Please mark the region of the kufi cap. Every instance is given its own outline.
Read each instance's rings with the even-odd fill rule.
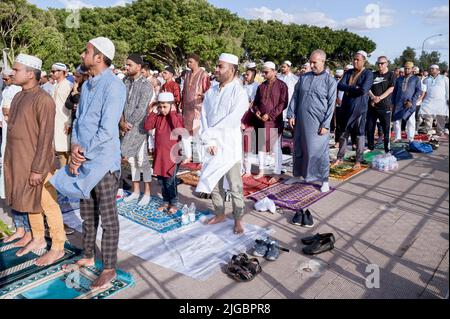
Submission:
[[[413,62],[409,61],[408,61],[404,63],[404,67],[407,68],[413,68],[414,66]]]
[[[252,69],[257,67],[256,63],[254,62],[249,62],[248,64],[247,62],[246,68],[248,69]]]
[[[68,71],[67,70],[67,66],[63,63],[56,63],[52,65],[52,70]]]
[[[289,66],[290,68],[292,65],[293,64],[289,61],[287,60],[282,63],[285,64]]]
[[[335,72],[335,74],[339,76],[343,76],[344,72],[345,71],[341,69],[337,69]]]
[[[13,70],[9,68],[5,69],[3,69],[2,72],[3,75],[8,77],[12,75]]]
[[[137,64],[142,65],[144,64],[144,62],[141,55],[140,55],[136,53],[133,53],[129,55],[127,59],[131,60],[132,61]]]
[[[235,55],[227,53],[222,53],[219,58],[219,62],[220,61],[228,63],[235,65],[238,65],[239,63],[239,58]]]
[[[435,64],[434,64],[430,66],[430,69],[439,69],[439,66]]]
[[[302,65],[303,68],[308,67],[310,67],[310,63],[308,62]]]
[[[263,68],[267,68],[275,70],[276,69],[276,65],[273,62],[269,61],[267,62],[265,62],[263,66]]]
[[[172,93],[170,92],[163,92],[158,95],[158,102],[174,102],[174,97]]]
[[[420,71],[419,67],[415,66],[413,68],[414,73],[415,72],[419,72]]]
[[[354,68],[353,65],[349,64],[345,66],[345,69],[353,69]]]
[[[109,67],[109,69],[114,70],[115,68],[114,64],[111,64]]]
[[[39,70],[41,70],[42,64],[42,60],[34,56],[29,55],[25,54],[19,54],[16,58],[15,62],[19,63],[32,68]]]
[[[41,77],[46,77],[48,75],[46,71],[41,71]]]
[[[402,67],[398,70],[400,70],[400,72],[404,72],[404,67]]]
[[[103,37],[98,37],[93,39],[92,39],[88,42],[90,43],[95,47],[102,53],[111,60],[113,60],[115,55],[115,47],[113,43],[110,39]]]
[[[363,57],[367,60],[368,55],[365,51],[361,50],[360,50],[355,54],[359,54],[363,56],[365,56]]]

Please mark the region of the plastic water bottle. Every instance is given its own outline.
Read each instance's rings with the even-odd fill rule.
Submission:
[[[182,225],[186,225],[189,224],[189,209],[187,205],[185,204],[182,209],[181,222]]]
[[[192,202],[189,208],[189,221],[192,223],[194,223],[196,218],[195,214],[196,210],[196,207],[194,202]]]

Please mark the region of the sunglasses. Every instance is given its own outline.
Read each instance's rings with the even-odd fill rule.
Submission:
[[[386,62],[377,62],[377,65],[382,65],[388,63]]]
[[[61,72],[61,70],[52,70],[51,73]]]

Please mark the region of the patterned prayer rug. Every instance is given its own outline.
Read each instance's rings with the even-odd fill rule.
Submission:
[[[430,137],[428,134],[418,133],[420,134],[415,134],[414,139],[414,140],[419,141],[425,141],[423,142],[429,141]],[[407,139],[407,135],[406,132],[402,132],[401,134],[401,138],[405,140]],[[392,139],[395,138],[395,133],[393,132],[391,132],[391,137]]]
[[[67,273],[62,270],[62,266],[68,262],[65,262],[52,266],[47,269],[34,273],[26,278],[20,280],[0,289],[0,299],[102,299],[107,298],[115,294],[121,290],[134,285],[134,281],[131,275],[120,270],[117,270],[117,277],[106,288],[91,289],[90,285],[99,275],[101,271],[101,264],[97,262],[96,267],[83,267],[78,271],[71,273]],[[76,262],[74,258],[71,262]]]
[[[201,163],[182,163],[181,165],[180,163],[179,170],[182,171],[196,171],[201,170]]]
[[[390,149],[392,150],[399,149],[403,149],[408,150],[409,148],[409,143],[407,142],[403,142],[404,141],[400,142],[395,142],[397,143],[391,142],[390,145]],[[384,150],[384,144],[382,143],[380,143],[375,146],[375,149]]]
[[[361,165],[361,169],[354,170],[353,168],[354,164],[355,163],[345,162],[341,164],[333,167],[330,167],[330,173],[329,178],[332,179],[340,181],[344,181],[360,173],[368,168],[368,166],[366,165]]]
[[[195,187],[196,187],[199,181],[199,174],[198,176],[199,171],[189,171],[176,176],[178,177],[177,178],[181,180],[182,183]]]
[[[182,213],[180,209],[184,206],[180,202],[177,206],[178,210],[174,215],[168,215],[166,211],[161,212],[157,209],[163,205],[163,200],[158,197],[152,196],[150,203],[146,206],[139,206],[136,201],[124,202],[122,198],[117,201],[118,207],[118,211],[120,215],[160,233],[164,233],[182,227],[181,218]],[[202,212],[197,210],[196,213],[196,222],[204,215],[208,215],[208,212]]]
[[[26,277],[42,269],[45,269],[49,267],[39,267],[34,264],[35,260],[46,253],[47,249],[36,250],[20,257],[16,256],[16,252],[21,249],[12,247],[12,243],[4,243],[0,242],[0,289],[6,285]],[[67,260],[80,254],[82,251],[68,244],[65,244],[65,256],[57,262],[59,262]]]
[[[243,177],[244,195],[246,197],[254,193],[262,190],[267,188],[268,187],[277,183],[281,182],[283,179],[281,179],[277,182],[272,184],[268,183],[272,176],[265,176],[258,179],[253,178],[253,176],[248,176],[250,177]]]
[[[374,159],[377,155],[380,155],[385,153],[384,150],[372,150],[374,151],[370,151],[363,154],[363,159],[368,163],[372,163]]]
[[[257,201],[267,197],[275,202],[277,206],[293,210],[303,209],[311,205],[322,198],[332,193],[336,189],[331,188],[329,192],[323,193],[320,190],[320,186],[307,183],[299,183],[291,185],[287,185],[283,183],[278,183],[260,191],[254,193],[249,196],[250,199]]]

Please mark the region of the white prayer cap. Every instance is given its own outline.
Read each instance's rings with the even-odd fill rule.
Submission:
[[[304,64],[303,64],[302,68],[303,66],[303,68],[310,67],[310,63],[308,62]]]
[[[163,92],[158,95],[158,102],[174,102],[174,97],[172,93],[170,92]]]
[[[15,62],[19,63],[32,68],[39,70],[41,70],[42,64],[42,60],[34,56],[29,55],[20,53],[16,58]]]
[[[47,72],[45,71],[41,71],[41,77],[46,77],[47,76]]]
[[[56,63],[52,65],[52,70],[68,71],[67,70],[67,66],[63,63]]]
[[[404,72],[405,71],[404,67],[402,67],[398,70],[400,70],[400,72]]]
[[[290,68],[292,65],[293,64],[289,61],[287,60],[282,63],[285,64],[289,66]]]
[[[430,69],[439,69],[439,66],[435,64],[434,64],[430,66]]]
[[[257,66],[255,62],[249,62],[248,64],[247,62],[246,68],[249,69],[256,68]]]
[[[365,51],[361,50],[360,50],[355,54],[359,54],[363,56],[365,56],[363,57],[367,60],[368,55]]]
[[[232,54],[226,53],[222,53],[219,57],[219,61],[225,62],[228,63],[235,65],[238,65],[239,63],[239,58],[236,56]]]
[[[335,71],[335,75],[339,76],[343,76],[344,72],[344,70],[340,69],[338,69]]]
[[[109,68],[109,69],[114,70],[115,68],[115,67],[112,63],[110,67]]]
[[[275,70],[276,69],[276,65],[273,62],[269,61],[267,62],[265,62],[263,66],[263,68],[267,68]]]
[[[115,47],[112,41],[109,39],[105,37],[99,37],[92,39],[88,42],[90,43],[95,47],[102,53],[111,60],[115,59],[114,58],[115,52]]]
[[[412,70],[414,71],[412,72],[419,72],[420,71],[419,67],[415,66],[414,66]]]
[[[345,66],[345,69],[353,69],[353,65],[349,64]]]

